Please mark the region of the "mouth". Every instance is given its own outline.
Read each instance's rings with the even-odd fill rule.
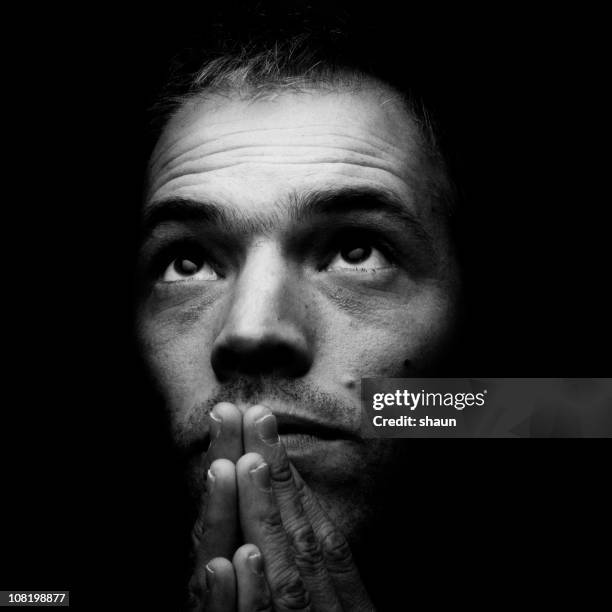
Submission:
[[[347,429],[296,416],[280,414],[275,414],[277,420],[277,424],[279,435],[283,436],[296,435],[307,435],[321,439],[326,440],[344,439],[355,438],[355,434]]]
[[[288,452],[305,451],[324,444],[358,441],[357,435],[346,428],[330,425],[309,419],[288,415],[276,414],[278,431],[280,438]]]
[[[305,416],[276,411],[273,408],[272,412],[276,418],[278,432],[284,446],[289,453],[305,452],[309,450],[328,448],[349,443],[359,443],[363,440],[358,434],[358,429],[347,424],[332,424],[314,418],[310,415]],[[196,440],[190,441],[185,450],[190,455],[202,455],[207,452],[211,441],[209,433],[207,433]]]

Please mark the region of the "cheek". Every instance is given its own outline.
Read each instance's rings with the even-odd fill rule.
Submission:
[[[454,308],[452,300],[442,293],[430,292],[416,296],[406,304],[387,306],[378,304],[376,309],[372,309],[360,316],[346,318],[343,325],[338,325],[331,330],[328,342],[329,354],[335,353],[338,366],[342,367],[339,361],[345,362],[344,368],[358,378],[369,376],[394,377],[410,376],[413,371],[428,367],[443,351],[454,324]]]
[[[214,331],[210,324],[210,318],[207,314],[192,308],[189,313],[176,311],[171,309],[156,313],[146,312],[141,313],[138,332],[142,355],[161,393],[171,410],[175,412],[183,411],[205,398],[214,381],[210,357]]]
[[[142,340],[142,353],[159,393],[163,399],[168,414],[171,433],[175,443],[180,448],[187,448],[189,444],[204,437],[208,430],[208,422],[201,408],[212,388],[210,377],[210,357],[201,350],[209,345],[205,342],[198,342],[198,338],[184,334],[159,340],[164,335],[156,331],[156,324],[150,323],[143,327]]]

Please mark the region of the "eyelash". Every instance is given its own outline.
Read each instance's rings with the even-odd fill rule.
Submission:
[[[338,253],[349,243],[353,242],[357,243],[362,242],[378,250],[388,260],[391,265],[397,265],[399,258],[396,251],[379,233],[368,230],[350,228],[341,230],[319,241],[319,244],[314,244],[315,258],[318,262],[317,271],[324,271]],[[151,258],[148,268],[148,276],[153,279],[159,279],[170,264],[180,256],[185,257],[194,256],[194,259],[205,260],[223,278],[223,267],[215,257],[193,238],[175,240],[158,248]]]
[[[378,250],[388,260],[391,265],[396,265],[398,262],[398,256],[395,249],[379,234],[370,230],[356,229],[346,229],[337,233],[327,240],[322,250],[324,254],[323,260],[325,264],[318,266],[319,271],[324,270],[331,262],[336,255],[349,243],[353,242],[358,243],[361,241]]]
[[[161,277],[168,266],[176,259],[180,256],[188,258],[192,255],[194,259],[206,261],[221,276],[223,276],[220,265],[217,260],[206,251],[201,244],[192,239],[182,239],[163,246],[153,255],[149,266],[150,276],[157,279]]]

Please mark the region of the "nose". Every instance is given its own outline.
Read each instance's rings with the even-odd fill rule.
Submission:
[[[222,382],[241,377],[275,376],[289,378],[300,377],[307,373],[312,364],[312,347],[309,339],[308,310],[298,276],[274,245],[270,243],[262,243],[250,249],[246,262],[235,282],[229,307],[222,327],[214,343],[211,358],[212,367],[217,378]]]

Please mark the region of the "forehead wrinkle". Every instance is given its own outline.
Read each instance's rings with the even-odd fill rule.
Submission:
[[[181,158],[186,157],[184,161],[186,163],[199,161],[204,161],[204,158],[224,153],[264,149],[271,149],[285,146],[278,143],[267,143],[247,144],[239,146],[227,146],[206,152],[202,155],[187,156],[208,145],[209,143],[197,145],[183,153],[179,154],[173,158],[169,158],[159,169],[160,171],[176,162],[176,166],[184,162]],[[361,155],[375,157],[370,151],[373,147],[369,150],[365,147],[348,149],[346,146],[329,144],[325,145],[309,142],[297,142],[290,145],[291,149],[300,149],[315,148],[319,150],[344,152],[350,155],[355,153]],[[285,151],[283,157],[291,154]],[[294,158],[298,155],[294,153]]]
[[[336,96],[341,100],[350,98],[373,102],[386,117],[387,121],[392,120],[390,115],[403,115],[404,120],[408,119],[411,129],[415,132],[414,118],[407,108],[402,96],[390,85],[380,79],[364,74],[358,76],[354,75],[348,81],[336,80],[332,77],[326,81],[313,81],[305,76],[304,89],[290,91],[274,89],[273,98],[263,97],[250,87],[246,92],[234,87],[224,88],[206,88],[192,94],[177,105],[167,118],[166,124],[162,127],[158,144],[168,137],[169,130],[177,124],[183,128],[189,123],[186,118],[208,108],[211,114],[222,112],[228,104],[240,104],[249,108],[260,103],[273,102],[283,97],[303,99],[310,97],[323,99],[331,95]],[[157,162],[163,152],[152,152],[149,167]],[[174,146],[182,137],[178,136],[167,145],[168,148]],[[316,126],[327,124],[310,124]]]
[[[285,150],[280,155],[266,159],[257,153],[263,149],[272,150],[279,147],[274,144],[258,144],[227,149],[185,160],[177,164],[168,163],[169,168],[164,173],[162,169],[149,171],[150,192],[154,192],[162,186],[167,186],[174,180],[189,176],[193,177],[211,172],[248,164],[254,164],[263,166],[302,165],[344,165],[375,169],[390,173],[400,180],[404,180],[403,171],[410,173],[410,166],[405,159],[401,160],[386,159],[378,155],[364,151],[350,150],[340,146],[319,146],[307,144],[292,145],[297,151],[289,152]],[[226,153],[233,153],[234,157],[226,161],[215,159]],[[394,168],[394,160],[400,168]]]
[[[281,126],[273,128],[265,127],[260,128],[254,127],[246,129],[238,129],[230,132],[226,132],[217,137],[213,137],[211,141],[227,137],[248,133],[256,133],[273,129],[278,130],[290,130],[303,129],[303,127],[289,126]],[[185,139],[185,134],[179,131],[179,135],[158,152],[154,152],[151,158],[151,165],[154,165],[164,153],[172,148]],[[206,128],[212,132],[216,126],[235,123],[235,121],[226,121],[212,124]],[[163,142],[164,138],[173,126],[171,121],[165,128],[163,135],[158,142]],[[313,127],[326,127],[331,124],[321,123],[319,124],[309,124]],[[201,140],[201,136],[193,135],[192,140]],[[208,143],[201,143],[191,148],[204,145]],[[197,124],[198,120],[192,123]],[[183,132],[186,128],[183,125]]]
[[[155,170],[159,173],[169,166],[185,163],[195,162],[199,160],[203,161],[205,157],[209,157],[219,154],[228,153],[234,151],[248,151],[254,149],[271,149],[285,146],[284,143],[267,143],[247,144],[239,146],[224,146],[197,154],[198,150],[209,148],[213,141],[197,144],[190,148],[169,158]],[[365,139],[360,139],[348,136],[341,136],[347,140],[362,143],[369,146],[349,148],[340,144],[321,144],[313,141],[307,142],[310,138],[304,138],[304,142],[296,142],[289,145],[291,149],[298,149],[317,148],[321,150],[335,151],[374,157],[376,152],[380,152],[384,155],[390,154],[382,147],[378,147]],[[403,152],[398,147],[395,147],[399,153]],[[284,157],[289,153],[285,152]],[[336,137],[340,135],[333,135]]]
[[[263,127],[247,123],[257,117],[240,115],[240,106],[219,118],[230,118],[214,124],[216,108],[211,109],[211,116],[203,113],[192,120],[189,114],[203,109],[195,103],[169,121],[166,133],[148,171],[149,194],[197,188],[199,178],[210,172],[237,169],[238,173],[244,172],[240,166],[251,165],[246,170],[252,179],[256,179],[259,167],[264,178],[276,165],[280,178],[285,164],[288,180],[300,179],[290,168],[310,165],[304,177],[323,174],[333,180],[334,175],[351,176],[353,167],[360,173],[361,169],[372,170],[371,174],[354,174],[357,179],[385,183],[384,172],[410,191],[422,189],[421,146],[418,130],[411,116],[401,107],[401,121],[397,121],[399,114],[395,113],[388,124],[389,129],[374,131],[374,126],[363,113],[351,113],[351,106],[344,101],[336,112],[337,120],[312,123],[295,118],[300,123],[281,126],[268,125]],[[280,144],[272,143],[251,144],[249,140],[257,142],[257,134],[271,135],[274,140],[284,140]],[[241,140],[240,134],[254,137],[245,139],[249,144],[228,148],[227,140]],[[276,110],[272,108],[271,112],[263,112],[266,121],[275,117]],[[291,121],[291,115],[287,116],[283,107],[279,106],[280,117]],[[280,155],[270,155],[278,145]],[[179,136],[171,138],[175,128]],[[388,107],[389,98],[382,100]],[[299,137],[290,140],[293,133]],[[316,156],[322,152],[324,157]]]
[[[222,146],[216,149],[213,146],[215,142],[231,139],[236,136],[245,134],[298,132],[301,140],[310,142],[292,142],[289,146],[286,142],[249,144],[243,145],[244,148],[258,146],[262,147],[285,146],[295,147],[320,146],[319,140],[330,138],[345,139],[347,146],[329,144],[326,148],[351,149],[351,143],[361,143],[364,147],[356,147],[351,150],[367,154],[370,151],[376,151],[384,155],[403,157],[408,153],[406,145],[402,146],[397,145],[366,128],[367,138],[346,132],[337,131],[338,124],[321,123],[304,126],[254,128],[245,130],[236,130],[206,139],[202,143],[202,136],[196,134],[191,137],[179,136],[169,145],[153,156],[149,167],[159,173],[169,165],[180,160],[184,157],[194,153],[200,149],[204,149],[204,155],[226,152],[231,150],[235,147]],[[333,126],[334,130],[317,131],[304,135],[302,130],[313,127],[328,128]],[[170,152],[185,140],[186,149],[175,153]],[[164,155],[168,156],[160,165],[159,161]],[[211,148],[210,152],[206,151],[207,147]],[[187,161],[195,159],[187,157]]]
[[[373,163],[359,162],[355,160],[351,161],[320,160],[314,161],[291,161],[284,158],[280,165],[296,166],[303,165],[316,165],[321,171],[324,166],[340,166],[357,167],[377,170],[388,173],[407,185],[407,178],[415,180],[419,180],[416,172],[411,172],[409,168],[403,167],[404,172],[399,172],[380,163]],[[222,164],[202,170],[201,169],[190,171],[181,170],[162,177],[162,180],[152,185],[150,192],[155,192],[162,186],[168,187],[172,182],[189,177],[193,178],[217,171],[232,167],[236,167],[254,163],[260,166],[279,166],[279,162],[259,159],[255,162],[252,160],[248,160],[226,164]],[[198,186],[197,180],[191,186]],[[190,185],[181,185],[182,188]]]

